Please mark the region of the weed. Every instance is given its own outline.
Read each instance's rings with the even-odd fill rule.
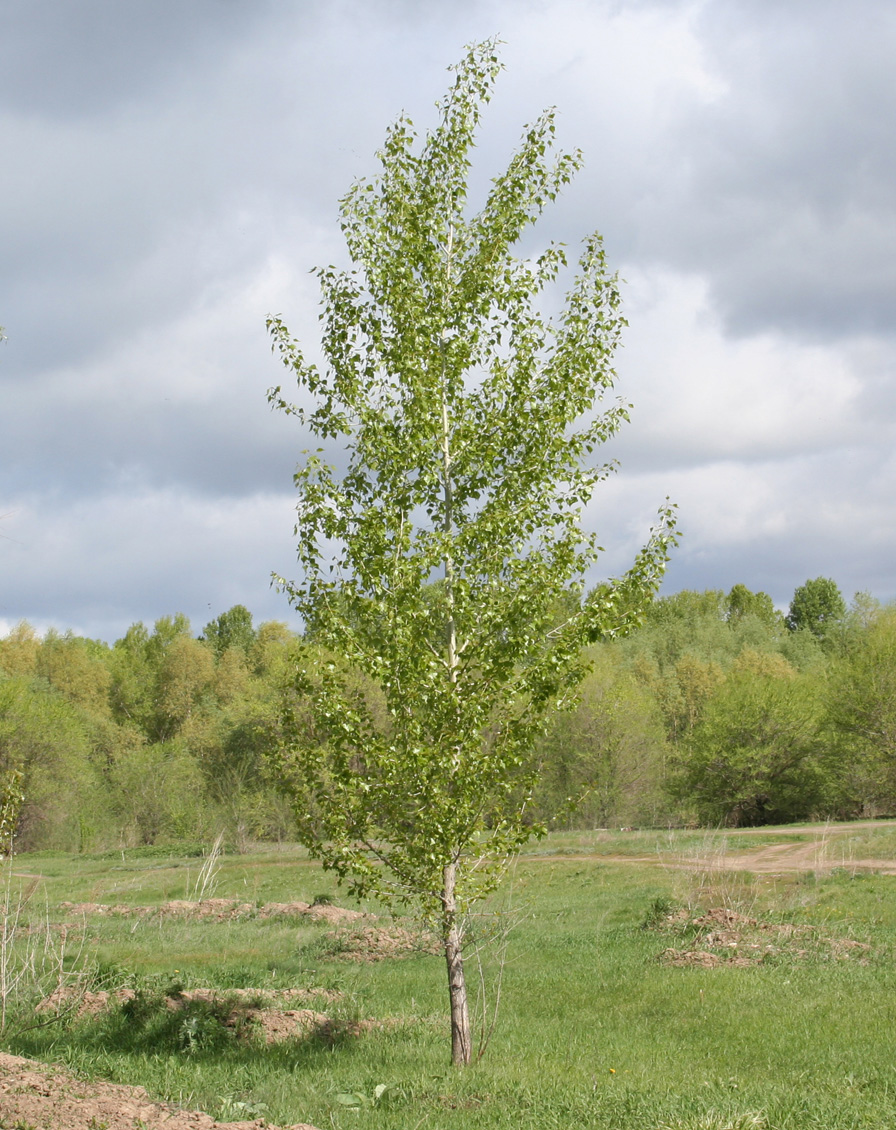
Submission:
[[[235,1094],[223,1096],[220,1102],[220,1107],[216,1117],[218,1121],[226,1122],[237,1121],[246,1121],[254,1119],[264,1119],[269,1113],[269,1108],[266,1103],[251,1101],[243,1091]]]
[[[362,1091],[352,1092],[337,1091],[333,1096],[336,1103],[348,1108],[358,1110],[364,1107],[375,1107],[384,1102],[389,1093],[389,1085],[381,1083],[375,1086],[369,1095]]]
[[[52,1022],[56,1017],[49,1014],[36,1020],[32,1008],[53,992],[82,985],[85,978],[82,960],[83,935],[75,934],[74,951],[70,944],[70,931],[66,928],[54,930],[49,918],[49,909],[46,905],[43,912],[35,912],[33,898],[37,885],[35,880],[23,891],[14,887],[10,860],[6,863],[0,902],[0,1037],[8,1033],[11,1026],[19,1030]]]
[[[723,1115],[711,1113],[683,1120],[677,1119],[673,1122],[663,1122],[656,1130],[767,1130],[768,1122],[763,1114],[755,1112],[732,1116]]]
[[[196,1055],[221,1053],[252,1032],[253,1026],[247,1014],[254,1001],[240,1000],[224,994],[207,998],[183,997],[183,985],[175,982],[162,991],[144,986],[101,1019],[98,1029],[102,1030],[104,1038],[122,1051],[136,1053]]]
[[[653,899],[641,924],[642,930],[655,929],[664,924],[681,909],[677,902],[665,895],[660,895]]]
[[[219,870],[224,838],[223,829],[218,835],[206,856],[193,887],[188,889],[187,898],[191,901],[201,902],[203,899],[212,897],[217,887],[217,878]]]

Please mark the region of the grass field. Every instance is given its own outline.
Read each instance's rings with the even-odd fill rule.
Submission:
[[[3,1041],[6,1050],[118,1081],[143,1084],[153,1095],[203,1109],[222,1120],[262,1116],[279,1125],[308,1120],[320,1127],[453,1128],[601,1127],[610,1130],[719,1130],[744,1127],[879,1130],[896,1127],[896,975],[894,968],[896,877],[857,867],[862,858],[884,860],[896,857],[896,833],[888,827],[768,829],[754,835],[656,832],[558,834],[526,851],[482,928],[511,925],[497,1028],[482,1062],[464,1072],[450,1070],[444,962],[415,951],[374,961],[346,960],[362,930],[391,926],[389,919],[341,923],[260,914],[270,902],[326,900],[348,906],[327,876],[294,846],[223,858],[205,893],[250,904],[241,916],[219,920],[72,911],[61,902],[150,907],[196,895],[202,858],[154,849],[94,856],[21,855],[14,861],[14,882],[33,888],[30,907],[41,906],[52,923],[69,922],[70,945],[82,932],[91,988],[138,990],[137,1002],[86,1018],[26,1030],[15,1016]],[[327,989],[328,1027],[269,1046],[256,1034],[221,1025],[221,1010],[207,1004],[174,1016],[162,1001],[167,992],[201,989]],[[725,855],[789,845],[815,846],[816,867],[784,874],[726,870]]]

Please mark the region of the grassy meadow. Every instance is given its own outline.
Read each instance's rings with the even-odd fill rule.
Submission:
[[[523,853],[495,902],[473,927],[493,940],[483,959],[492,1001],[497,966],[504,968],[498,1021],[484,1057],[468,1071],[451,1070],[444,962],[421,948],[376,960],[348,959],[360,931],[393,926],[389,919],[339,924],[300,917],[263,917],[264,905],[295,900],[349,905],[330,877],[293,845],[221,857],[209,876],[198,849],[153,849],[78,856],[39,853],[15,857],[12,886],[29,892],[28,913],[67,928],[68,965],[84,965],[90,989],[131,988],[138,996],[101,1014],[34,1026],[33,1004],[9,1015],[4,1050],[148,1089],[151,1095],[200,1108],[225,1121],[263,1116],[279,1126],[305,1120],[323,1128],[507,1128],[598,1127],[613,1130],[754,1128],[881,1129],[896,1126],[896,878],[853,866],[856,859],[896,859],[896,828],[858,825],[712,834],[703,832],[557,833]],[[215,1001],[173,1014],[163,1003],[168,993],[215,988],[222,999],[235,990],[319,989],[329,1023],[308,1036],[266,1045],[256,1030],[225,1025]],[[257,910],[222,920],[73,912],[63,902],[148,907],[196,896],[205,880],[205,896],[238,900]],[[815,868],[785,875],[725,869],[725,854],[789,847],[816,845]],[[480,978],[473,953],[467,963],[471,992]]]

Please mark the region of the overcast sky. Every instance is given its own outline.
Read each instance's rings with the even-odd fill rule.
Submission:
[[[271,572],[294,576],[292,471],[307,440],[296,420],[271,414],[265,390],[289,377],[270,352],[264,317],[279,312],[302,342],[314,345],[318,310],[311,266],[342,260],[336,203],[355,178],[373,174],[386,126],[403,110],[425,129],[467,43],[498,34],[505,68],[485,121],[477,156],[479,183],[502,170],[527,120],[556,104],[561,145],[583,149],[587,166],[541,223],[541,237],[571,244],[597,228],[622,278],[629,329],[617,360],[619,394],[635,405],[631,424],[614,448],[622,470],[596,494],[586,520],[606,549],[601,574],[624,571],[666,495],[678,503],[683,536],[663,591],[747,584],[784,606],[807,577],[831,576],[845,592],[896,598],[896,5],[890,0],[187,0],[0,0],[0,320],[8,336],[0,355],[0,634],[21,619],[112,640],[134,622],[183,611],[197,629],[237,602],[262,619],[294,620],[284,598],[269,587]]]

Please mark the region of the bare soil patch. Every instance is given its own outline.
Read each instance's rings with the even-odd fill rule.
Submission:
[[[153,1102],[143,1088],[103,1082],[89,1082],[77,1079],[64,1070],[0,1052],[0,1126],[32,1126],[41,1130],[94,1130],[101,1126],[108,1130],[162,1130],[279,1130],[264,1119],[222,1123],[201,1112],[184,1110],[172,1104]],[[310,1123],[298,1123],[282,1130],[316,1130]]]

